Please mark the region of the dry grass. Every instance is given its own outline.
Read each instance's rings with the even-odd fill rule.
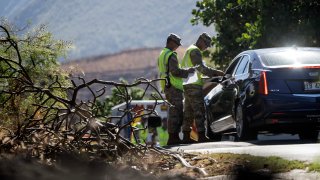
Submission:
[[[177,159],[173,159],[172,157],[163,155],[162,156],[156,155],[157,156],[152,155],[142,160],[133,162],[135,163],[134,167],[139,169],[148,174],[150,173],[159,177],[166,177],[183,176],[194,179],[222,175],[230,175],[260,178],[265,179],[272,179],[272,175],[277,173],[288,172],[295,169],[308,169],[312,171],[320,172],[318,163],[308,163],[300,161],[291,161],[273,156],[268,157],[254,156],[246,154],[239,154],[222,153],[218,154],[183,154],[183,156],[192,166],[202,168],[209,174],[206,177],[194,168],[188,168],[181,164]]]
[[[124,51],[120,53],[109,55],[94,57],[86,59],[82,59],[75,61],[73,61],[63,64],[64,68],[72,66],[74,67],[78,67],[85,73],[107,73],[105,72],[113,73],[117,73],[120,77],[123,72],[143,69],[147,72],[151,68],[157,68],[157,59],[160,53],[161,48],[151,48],[149,49],[140,49]],[[185,48],[178,48],[178,54],[181,59]]]

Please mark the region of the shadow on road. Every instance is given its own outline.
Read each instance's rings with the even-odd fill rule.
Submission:
[[[182,149],[188,149],[217,148],[222,148],[237,147],[256,146],[277,145],[290,145],[309,144],[320,143],[320,139],[318,139],[317,143],[316,141],[306,140],[300,140],[298,136],[299,135],[283,134],[279,134],[275,135],[269,134],[262,134],[258,135],[258,140],[250,141],[235,141],[235,137],[231,135],[227,135],[223,136],[222,140],[220,141],[204,143],[183,144],[179,144],[170,146],[165,146],[162,148],[169,149],[177,149],[175,150]]]
[[[247,142],[255,145],[282,145],[299,144],[311,144],[319,142],[319,139],[317,142],[313,141],[309,140],[311,141],[305,140],[259,140],[255,141],[249,141]]]
[[[251,143],[257,145],[281,145],[300,144],[310,144],[319,142],[319,138],[318,141],[306,140],[300,140],[298,135],[284,134],[271,135],[269,134],[261,134],[259,135],[258,136],[258,140],[254,141],[248,141],[248,143]]]

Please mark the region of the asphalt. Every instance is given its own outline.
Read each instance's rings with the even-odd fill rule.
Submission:
[[[261,179],[284,180],[319,180],[320,178],[320,173],[312,173],[308,172],[305,170],[296,169],[289,172],[283,173],[273,174],[269,176],[267,175],[260,177],[259,180]],[[239,176],[233,175],[220,175],[218,176],[209,177],[203,178],[199,178],[202,180],[233,180],[246,179],[250,179],[254,180],[253,177],[239,178]],[[256,177],[255,179],[257,179]]]
[[[267,135],[259,135],[259,139],[257,141],[241,142],[234,142],[232,138],[225,138],[220,142],[214,142],[204,143],[185,145],[181,144],[176,146],[166,147],[166,149],[174,151],[194,152],[209,153],[226,153],[245,154],[249,154],[257,156],[278,156],[290,160],[298,160],[308,162],[316,162],[320,163],[320,140],[316,143],[307,141],[303,141],[299,140],[297,136],[290,135],[284,134],[275,136]],[[247,175],[241,178],[241,177],[234,175],[223,175],[211,177],[202,178],[200,179],[213,180],[227,180],[250,179],[265,179],[288,180],[320,180],[320,173],[316,172],[308,172],[308,169],[298,169],[283,173],[272,174],[266,169],[262,169],[261,172],[258,172],[258,177],[256,173],[251,177]]]
[[[227,153],[244,154],[248,154],[258,156],[278,156],[290,160],[297,160],[311,162],[320,162],[320,142],[300,141],[296,136],[286,135],[281,135],[279,136],[269,136],[260,137],[258,141],[238,142],[234,142],[231,140],[224,139],[224,141],[217,142],[213,142],[194,144],[183,144],[175,146],[165,147],[170,150],[177,151],[191,152],[210,153]]]

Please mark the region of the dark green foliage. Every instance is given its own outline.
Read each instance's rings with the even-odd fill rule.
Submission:
[[[44,106],[62,106],[58,103],[55,103],[51,100],[45,100],[49,97],[36,92],[36,88],[42,88],[52,92],[52,94],[61,97],[66,97],[66,89],[58,88],[56,87],[68,87],[69,83],[68,78],[68,74],[62,71],[58,62],[58,58],[65,56],[69,43],[54,39],[51,33],[47,31],[45,26],[42,26],[36,29],[31,30],[27,28],[21,30],[11,24],[7,20],[1,19],[0,24],[3,28],[0,31],[0,39],[3,41],[0,44],[0,71],[1,75],[0,82],[0,114],[1,124],[5,124],[9,125],[14,121],[21,121],[32,114],[36,108],[33,104],[41,104]],[[21,92],[19,93],[11,94],[10,92]],[[5,31],[7,28],[10,37]],[[28,82],[27,86],[22,82]],[[13,47],[11,42],[17,46]],[[40,110],[38,114],[40,118]],[[33,89],[30,87],[36,87]]]
[[[277,0],[203,0],[197,2],[196,8],[191,12],[194,16],[191,22],[194,24],[202,23],[207,26],[214,24],[218,36],[213,38],[213,42],[215,49],[212,55],[212,60],[218,65],[224,66],[228,64],[235,55],[242,51],[247,49],[262,48],[285,46],[320,46],[320,23],[319,19],[320,15],[320,2],[315,0],[306,1],[298,0],[285,0],[281,1]]]

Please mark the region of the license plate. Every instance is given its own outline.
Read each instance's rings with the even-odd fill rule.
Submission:
[[[308,90],[306,91],[311,90],[320,90],[320,82],[306,82],[305,80],[304,85],[304,90]]]

